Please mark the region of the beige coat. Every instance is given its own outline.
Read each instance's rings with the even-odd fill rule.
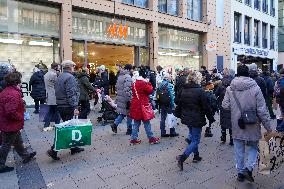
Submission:
[[[52,69],[51,69],[44,75],[44,79],[46,90],[46,101],[47,105],[58,105],[56,104],[55,87],[55,82],[57,79],[57,75],[56,70]]]

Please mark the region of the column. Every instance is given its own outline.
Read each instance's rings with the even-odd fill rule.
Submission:
[[[61,12],[61,27],[60,40],[60,44],[61,60],[72,60],[72,4],[71,0],[66,0],[62,3]]]
[[[159,39],[158,32],[158,23],[159,22],[155,21],[151,23],[150,23],[148,28],[149,38],[149,55],[150,68],[155,70],[155,68],[158,64],[158,50],[159,42],[158,37]]]
[[[179,8],[178,6],[179,10],[178,13],[179,17],[183,18],[187,18],[187,0],[181,0],[177,1],[179,2]]]
[[[149,9],[154,11],[157,12],[158,10],[158,0],[149,0]]]

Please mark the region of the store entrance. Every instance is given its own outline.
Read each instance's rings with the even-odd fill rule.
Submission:
[[[90,72],[94,72],[96,68],[102,65],[104,65],[109,71],[113,71],[116,72],[116,64],[122,64],[123,66],[127,64],[131,64],[134,65],[134,52],[135,48],[131,46],[119,45],[99,44],[92,42],[91,42],[87,44],[87,48],[88,56],[87,54],[88,63],[90,67]]]
[[[269,68],[270,71],[274,70],[273,69],[273,61],[272,59],[256,57],[251,56],[239,55],[237,59],[239,63],[240,62],[245,62],[245,64],[250,64],[254,63],[257,64],[258,68],[262,70],[265,69]]]

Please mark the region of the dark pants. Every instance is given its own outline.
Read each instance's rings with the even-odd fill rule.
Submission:
[[[49,110],[44,120],[45,122],[44,127],[48,127],[50,124],[52,118],[54,118],[55,124],[59,124],[60,122],[60,115],[57,108],[57,105],[49,105]]]
[[[16,132],[1,132],[2,134],[2,145],[0,149],[0,166],[4,166],[6,162],[8,154],[11,148],[11,145],[14,145],[14,148],[18,154],[22,159],[28,158],[29,157],[29,153],[28,152],[24,147],[23,142],[20,131]]]
[[[87,101],[81,101],[79,102],[81,109],[80,113],[78,117],[80,119],[87,119],[87,117],[91,110],[90,109],[90,104],[89,100],[85,100]]]
[[[266,104],[267,105],[270,115],[271,118],[275,117],[275,115],[273,111],[272,104],[273,98],[271,97],[267,97],[265,98]]]
[[[35,110],[38,111],[39,111],[39,104],[44,104],[45,102],[45,100],[43,99],[34,99],[35,105]]]
[[[226,128],[221,128],[221,132],[222,136],[226,138]],[[232,129],[228,129],[229,131],[230,139],[232,139]]]

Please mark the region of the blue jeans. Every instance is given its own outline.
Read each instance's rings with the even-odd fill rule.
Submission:
[[[199,155],[198,154],[198,144],[200,143],[202,128],[196,127],[192,127],[188,126],[189,130],[189,135],[191,135],[189,139],[191,139],[191,142],[186,149],[183,154],[187,157],[192,153]]]
[[[245,168],[248,168],[249,171],[252,171],[256,163],[258,156],[258,141],[247,141],[236,139],[234,139],[234,147],[236,163],[236,166],[238,173],[244,173]],[[247,144],[247,149],[248,157],[247,162],[245,167],[245,147]]]
[[[119,114],[117,118],[115,119],[114,124],[117,126],[121,123],[126,116],[127,115]],[[130,129],[132,128],[132,120],[128,115],[127,117],[127,128]]]
[[[59,124],[60,122],[61,117],[60,116],[59,112],[57,108],[57,105],[49,105],[49,110],[44,120],[45,122],[44,127],[49,127],[51,121],[53,120],[56,123],[54,124]]]
[[[131,140],[137,140],[138,138],[139,128],[141,124],[141,120],[137,121],[138,120],[134,120],[134,124],[132,128],[132,131]],[[149,139],[152,138],[153,138],[153,134],[151,130],[151,126],[150,121],[146,121],[146,122],[143,121],[144,126],[147,136]]]

